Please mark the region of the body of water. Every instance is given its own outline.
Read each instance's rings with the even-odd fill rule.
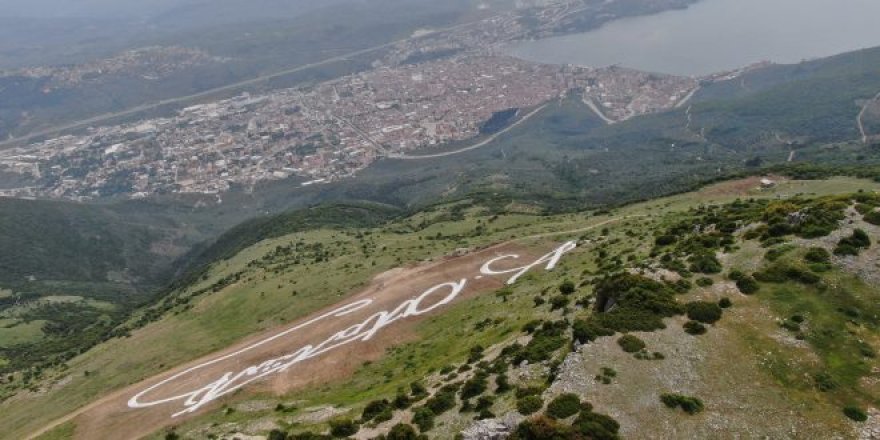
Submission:
[[[880,0],[704,0],[685,10],[670,11],[655,15],[617,20],[591,32],[518,43],[509,48],[509,54],[531,61],[558,64],[571,64],[595,67],[618,65],[647,71],[696,76],[734,69],[761,61],[792,63],[880,45]]]

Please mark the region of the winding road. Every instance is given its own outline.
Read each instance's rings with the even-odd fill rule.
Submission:
[[[412,156],[403,154],[395,155],[389,155],[389,159],[414,160],[430,159],[450,156],[458,154],[483,147],[494,141],[500,136],[506,133],[525,122],[540,111],[547,107],[548,104],[544,104],[526,115],[508,127],[492,135],[486,139],[476,144],[460,149],[448,152],[424,155]]]

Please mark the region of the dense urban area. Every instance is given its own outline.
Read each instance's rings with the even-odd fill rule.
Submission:
[[[697,79],[645,73],[617,67],[545,66],[504,56],[504,46],[515,40],[553,35],[587,17],[602,22],[613,19],[616,2],[571,1],[539,3],[525,12],[509,13],[442,31],[419,30],[409,39],[395,43],[383,51],[370,70],[323,83],[202,103],[182,109],[174,116],[89,128],[81,134],[63,136],[0,151],[0,173],[18,176],[16,185],[0,190],[2,196],[63,198],[78,200],[119,195],[137,198],[160,193],[220,193],[236,186],[247,188],[264,181],[300,177],[304,185],[330,181],[350,176],[379,158],[417,155],[419,149],[493,135],[547,102],[576,93],[608,124],[683,104],[700,85]],[[195,49],[150,47],[76,67],[31,69],[17,74],[48,77],[47,87],[63,87],[107,75],[135,75],[155,77],[203,63],[220,63],[226,61]],[[689,2],[681,0],[660,0],[657,9]]]

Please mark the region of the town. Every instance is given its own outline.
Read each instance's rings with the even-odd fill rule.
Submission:
[[[622,120],[635,115],[667,109],[678,104],[699,85],[695,79],[644,73],[615,67],[595,69],[537,64],[501,56],[461,56],[430,62],[377,69],[302,89],[284,89],[261,95],[243,94],[234,98],[183,108],[176,116],[95,128],[83,135],[68,135],[27,146],[0,151],[0,172],[20,174],[35,184],[1,191],[4,196],[64,198],[79,200],[123,194],[135,198],[161,193],[221,193],[235,186],[247,188],[260,182],[298,176],[306,179],[305,184],[331,181],[351,176],[381,157],[392,157],[416,152],[422,148],[479,138],[483,124],[500,111],[531,108],[576,92],[610,120]]]
[[[167,193],[219,194],[234,188],[248,189],[261,182],[297,177],[302,186],[349,178],[378,159],[418,155],[419,150],[453,143],[482,142],[498,127],[486,127],[495,115],[513,115],[503,120],[507,126],[548,102],[577,94],[604,122],[613,123],[684,104],[699,87],[699,79],[648,73],[614,66],[592,67],[545,65],[506,56],[505,46],[514,41],[548,36],[615,20],[617,2],[587,0],[533,1],[522,9],[443,30],[424,29],[379,51],[371,69],[319,84],[237,96],[187,107],[170,116],[115,125],[91,126],[83,134],[67,135],[0,151],[0,171],[16,183],[0,189],[0,196],[84,200],[114,196],[138,198]],[[127,52],[115,57],[78,66],[33,70],[30,75],[52,76],[51,87],[61,87],[103,74],[161,75],[197,64],[226,61],[195,49],[154,47]],[[685,6],[693,0],[657,0],[646,5],[649,11]]]

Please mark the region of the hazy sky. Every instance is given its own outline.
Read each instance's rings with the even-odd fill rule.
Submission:
[[[204,3],[204,0],[0,0],[0,15],[10,17],[29,17],[50,18],[83,17],[111,18],[149,16],[177,6],[198,3]]]

